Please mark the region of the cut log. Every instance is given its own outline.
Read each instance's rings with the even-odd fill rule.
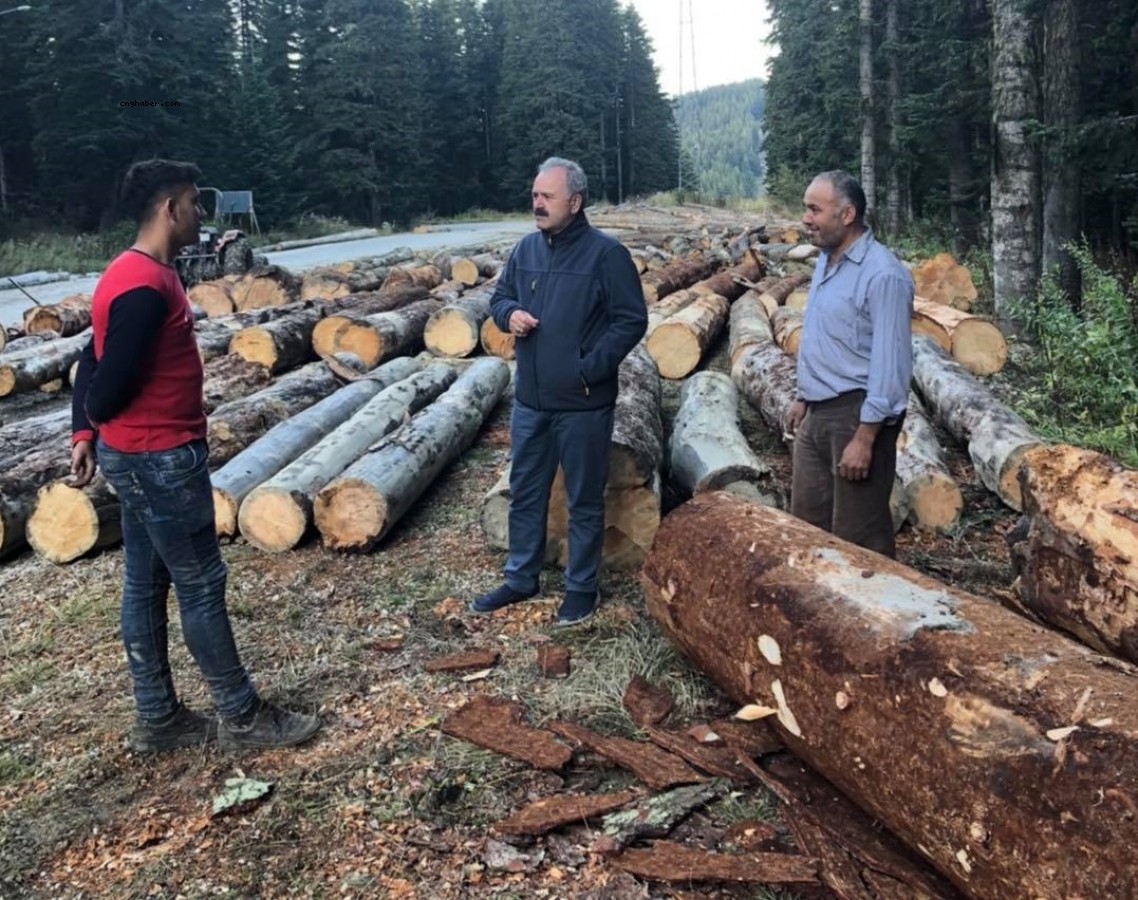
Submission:
[[[275,265],[267,265],[254,267],[233,284],[231,290],[235,309],[239,311],[251,310],[264,307],[277,307],[286,305],[298,300],[300,296],[301,280],[283,267]]]
[[[770,321],[773,336],[775,341],[782,350],[791,356],[796,356],[800,341],[804,318],[801,312],[786,306],[781,306],[772,313]]]
[[[674,786],[700,783],[707,780],[678,757],[654,745],[617,737],[605,737],[574,723],[563,721],[554,721],[549,724],[550,730],[577,745],[583,746],[633,773],[640,780],[652,790],[665,790]]]
[[[1016,592],[1023,606],[1033,615],[1072,634],[1088,646],[1138,662],[1138,473],[1100,454],[1066,445],[1034,448],[1024,454],[1022,470],[1024,521],[1012,550]]]
[[[66,377],[70,367],[78,358],[91,339],[90,331],[70,336],[0,356],[0,398],[16,392],[35,390],[47,383]]]
[[[430,290],[430,295],[436,299],[440,300],[445,304],[451,304],[457,302],[466,291],[467,285],[455,280],[444,281],[444,282]]]
[[[31,427],[41,435],[36,444],[23,447],[17,456],[0,456],[0,558],[10,555],[26,546],[26,525],[35,505],[37,490],[68,475],[70,467],[70,416],[68,412],[60,427],[53,417],[36,417],[43,425]],[[0,431],[7,433],[6,447],[11,448],[19,436],[7,426]],[[21,426],[38,420],[26,420]]]
[[[686,288],[672,293],[648,307],[648,325],[646,333],[646,337],[650,336],[655,329],[669,318],[693,303],[703,294],[694,288]]]
[[[1116,851],[1138,839],[1132,792],[1138,776],[1138,673],[1123,663],[1108,667],[1098,655],[987,600],[954,590],[897,563],[829,536],[786,514],[718,493],[699,495],[666,518],[641,578],[649,611],[687,656],[737,702],[777,707],[779,728],[790,748],[973,898],[1124,896],[1138,894],[1138,858]]]
[[[228,354],[212,360],[204,365],[203,403],[207,415],[226,404],[245,397],[263,388],[273,380],[268,369],[261,365],[249,362],[238,356]]]
[[[71,424],[71,413],[69,409],[50,412],[6,424],[0,427],[0,471],[6,474],[8,470],[21,462],[20,458],[29,452],[53,442],[65,442],[69,439]],[[66,450],[66,444],[59,444]]]
[[[650,304],[658,302],[661,298],[678,290],[689,287],[697,282],[710,276],[718,264],[713,258],[701,256],[693,259],[678,259],[661,268],[648,271],[640,278],[646,301]]]
[[[390,270],[382,286],[385,289],[396,287],[420,287],[428,290],[437,286],[445,280],[439,268],[433,265],[412,267],[395,267]]]
[[[27,334],[9,341],[3,348],[3,353],[15,353],[37,347],[62,337],[57,331],[47,330],[31,334]],[[0,355],[0,363],[4,356]]]
[[[493,824],[492,829],[501,834],[539,836],[566,825],[582,824],[589,820],[617,810],[639,797],[637,792],[629,790],[617,793],[587,796],[574,796],[560,795],[536,801],[516,812],[508,818]]]
[[[27,520],[27,539],[37,554],[55,564],[69,563],[91,552],[118,544],[121,540],[121,510],[118,500],[111,492],[102,475],[98,474],[92,483],[81,489],[73,488],[60,481],[41,487],[37,495],[34,508]]]
[[[905,421],[897,443],[897,476],[909,497],[909,520],[917,527],[945,530],[955,526],[963,508],[963,496],[945,463],[942,449],[922,404],[915,394],[911,392]]]
[[[325,317],[313,328],[312,339],[313,349],[318,356],[327,356],[337,352],[336,340],[340,332],[347,328],[355,318],[396,310],[428,297],[425,288],[414,286],[404,286],[372,293],[350,296],[325,307]]]
[[[808,302],[809,292],[807,288],[799,287],[790,293],[783,304],[786,309],[797,311],[801,313],[805,311]]]
[[[952,356],[971,373],[977,375],[990,375],[1002,370],[1007,361],[1008,351],[1005,339],[998,326],[989,320],[937,303],[930,302],[919,297],[914,300],[912,332],[929,334],[940,347],[950,352]]]
[[[232,286],[238,279],[232,277],[201,282],[192,286],[187,292],[187,296],[191,304],[203,310],[209,318],[232,314],[235,310],[232,291]]]
[[[796,289],[810,281],[810,276],[803,274],[796,274],[784,278],[766,290],[761,296],[760,300],[768,311],[773,311],[774,307],[782,306],[789,295]]]
[[[313,515],[326,547],[342,550],[368,550],[381,540],[436,477],[474,441],[487,416],[502,399],[509,383],[509,368],[500,359],[486,358],[475,361],[440,398],[382,441],[377,448],[352,464],[343,474],[317,494]]]
[[[913,269],[912,273],[916,290],[916,294],[930,301],[959,309],[968,312],[978,296],[968,268],[958,264],[950,254],[942,253],[922,263]]]
[[[26,334],[30,335],[42,332],[53,332],[63,337],[75,336],[91,326],[91,297],[85,294],[75,294],[65,297],[56,304],[37,306],[25,311],[23,318],[23,329]]]
[[[594,850],[610,854],[620,851],[637,841],[647,838],[667,836],[678,824],[694,811],[723,796],[730,789],[730,783],[721,778],[703,783],[683,785],[667,792],[647,797],[635,806],[609,815],[603,819],[603,834],[594,844]]]
[[[421,346],[424,327],[429,317],[443,306],[441,302],[432,298],[418,301],[389,312],[379,313],[361,318],[349,317],[346,326],[337,332],[334,341],[335,351],[355,353],[370,369],[385,360],[415,352]]]
[[[660,376],[676,379],[684,378],[696,369],[727,323],[730,305],[725,298],[714,294],[704,294],[692,303],[660,324],[645,341],[648,352],[656,363]]]
[[[515,356],[515,338],[512,333],[500,331],[492,317],[488,317],[482,324],[480,331],[480,342],[484,352],[488,355],[494,356],[505,360],[513,360]]]
[[[778,505],[771,492],[772,472],[753,452],[738,426],[738,392],[727,376],[717,372],[700,372],[685,381],[680,396],[680,406],[675,418],[668,448],[670,478],[687,496],[707,490],[728,490],[757,502]]]
[[[266,552],[282,552],[298,545],[312,525],[313,502],[317,493],[383,437],[403,424],[408,417],[433,400],[454,382],[457,375],[451,367],[440,365],[396,379],[397,369],[404,362],[403,357],[379,368],[375,374],[386,373],[393,381],[349,420],[291,463],[252,489],[241,503],[237,522],[243,535],[251,544]]]
[[[984,485],[1015,510],[1021,509],[1021,491],[1018,479],[1020,461],[1025,451],[1044,442],[1025,421],[994,397],[988,389],[924,335],[913,335],[913,377],[920,394],[938,423],[963,444],[967,445],[970,457]]]
[[[478,746],[524,762],[536,769],[560,770],[572,757],[572,751],[547,731],[534,728],[525,723],[523,709],[519,703],[483,696],[477,696],[468,703],[450,714],[440,726],[444,733],[470,742]]]
[[[229,353],[265,367],[274,374],[293,368],[313,358],[312,337],[313,330],[322,317],[322,311],[319,307],[294,313],[264,324],[244,329],[234,335],[229,347]]]
[[[769,319],[769,312],[760,301],[760,295],[755,288],[745,293],[732,304],[729,320],[729,357],[732,368],[736,363],[745,349],[755,344],[770,344],[773,340]]]
[[[365,292],[378,291],[389,272],[389,266],[358,266],[348,267],[346,271],[338,267],[320,267],[304,272],[300,293],[300,300],[334,300]]]
[[[504,264],[497,256],[490,254],[481,254],[470,257],[461,257],[451,260],[450,277],[468,286],[475,286],[481,278],[489,279],[496,275]]]
[[[689,847],[675,842],[657,841],[642,849],[629,849],[610,860],[610,866],[648,880],[671,882],[695,883],[708,881],[761,884],[819,884],[819,860],[803,856],[771,852],[716,853]]]
[[[724,298],[730,302],[737,300],[747,289],[743,282],[755,282],[763,277],[764,268],[759,257],[748,249],[745,253],[744,261],[697,283],[692,288],[698,292],[715,294]]]
[[[435,355],[456,358],[466,358],[479,347],[482,326],[490,314],[490,300],[497,285],[491,283],[477,290],[468,292],[459,299],[442,307],[431,315],[424,328],[423,338],[426,348]]]

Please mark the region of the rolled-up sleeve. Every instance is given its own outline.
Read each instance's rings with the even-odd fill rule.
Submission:
[[[911,321],[914,289],[911,278],[904,272],[885,272],[875,277],[867,290],[867,306],[873,329],[873,335],[866,398],[861,408],[860,421],[868,423],[877,423],[901,414],[907,406],[912,369]]]

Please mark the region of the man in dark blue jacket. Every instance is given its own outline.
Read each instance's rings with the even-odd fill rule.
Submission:
[[[584,214],[587,179],[578,163],[554,157],[541,164],[533,185],[532,202],[538,230],[520,240],[501,275],[490,307],[497,327],[516,336],[515,400],[511,425],[509,548],[504,584],[470,603],[472,612],[487,613],[536,596],[545,555],[547,512],[551,487],[559,463],[563,470],[569,515],[569,558],[566,570],[566,592],[557,617],[557,626],[575,625],[590,618],[598,605],[597,577],[604,536],[604,491],[607,480],[619,364],[645,334],[648,319],[640,280],[627,250],[617,241],[590,226]]]

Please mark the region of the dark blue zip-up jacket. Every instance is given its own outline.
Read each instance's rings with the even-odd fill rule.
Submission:
[[[582,212],[564,230],[554,236],[538,230],[519,241],[502,272],[491,302],[491,312],[498,329],[508,332],[510,314],[521,308],[539,320],[539,325],[525,337],[516,340],[515,396],[520,403],[535,409],[557,411],[596,409],[616,402],[617,374],[620,363],[642,338],[647,330],[647,309],[640,280],[627,249],[611,237],[590,226]]]

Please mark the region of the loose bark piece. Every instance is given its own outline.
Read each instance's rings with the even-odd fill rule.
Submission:
[[[1132,792],[1138,776],[1138,679],[1134,667],[1103,665],[1104,658],[995,604],[944,586],[895,562],[826,534],[784,513],[718,493],[699,495],[667,516],[641,576],[649,611],[688,657],[737,702],[777,706],[778,728],[789,748],[968,894],[978,898],[1124,896],[1138,892],[1138,858],[1113,851],[1138,839]],[[1084,802],[1087,795],[1103,798],[1098,807]]]
[[[683,785],[672,790],[645,798],[634,807],[607,815],[604,819],[602,835],[594,845],[594,850],[608,854],[619,852],[638,840],[666,836],[693,811],[725,795],[731,786],[726,780],[716,779],[704,783]]]
[[[650,683],[640,675],[634,675],[625,689],[622,702],[631,719],[636,726],[656,725],[663,721],[673,709],[675,701],[671,693],[664,687]]]
[[[441,730],[447,734],[528,764],[536,769],[560,770],[572,757],[572,751],[547,731],[530,727],[524,720],[524,711],[520,703],[482,696],[478,696],[449,715],[442,723]]]
[[[897,445],[897,477],[908,495],[909,520],[917,527],[945,530],[957,524],[963,507],[963,497],[959,487],[948,470],[943,453],[923,405],[914,393],[910,393],[906,417]]]
[[[474,650],[450,654],[427,661],[424,665],[424,670],[430,673],[475,671],[489,668],[497,664],[500,658],[500,652],[492,648],[482,650]]]
[[[700,743],[686,733],[665,730],[649,724],[643,727],[653,743],[683,759],[691,765],[713,777],[726,778],[736,785],[746,785],[754,782],[753,776],[740,766],[733,751],[724,746],[714,746]]]
[[[35,390],[47,383],[66,376],[71,366],[79,357],[91,338],[89,330],[70,337],[65,337],[36,346],[3,354],[0,358],[0,398],[13,393]]]
[[[1024,456],[1021,478],[1024,502],[1024,521],[1011,552],[1016,578],[1015,588],[1024,607],[1047,623],[1071,633],[1088,646],[1138,662],[1138,473],[1096,452],[1065,446],[1032,448]]]
[[[967,268],[957,263],[950,253],[941,253],[919,264],[912,272],[917,294],[931,301],[967,312],[976,300],[977,292],[970,273]]]
[[[664,790],[673,786],[703,782],[704,778],[681,759],[653,745],[621,738],[605,737],[574,723],[558,721],[549,724],[549,730],[598,754],[628,770],[653,790]]]
[[[515,338],[512,333],[504,332],[498,328],[492,317],[487,317],[483,322],[480,329],[480,342],[484,352],[488,355],[494,356],[505,360],[513,360],[515,356],[514,342]]]
[[[65,297],[56,304],[37,306],[25,311],[23,319],[23,330],[28,335],[44,332],[52,332],[63,337],[75,336],[91,326],[91,296],[84,294],[75,294]]]
[[[927,333],[958,362],[974,375],[990,375],[1002,370],[1007,360],[1008,352],[1006,341],[998,326],[990,320],[947,306],[917,297],[914,301],[913,316],[913,332],[918,333]]]
[[[541,835],[567,825],[580,823],[617,810],[636,799],[640,795],[635,791],[630,790],[616,793],[585,796],[573,796],[563,795],[542,799],[528,805],[507,818],[494,824],[491,829],[501,834],[520,835]]]
[[[700,882],[711,881],[762,884],[818,884],[819,860],[807,857],[773,852],[747,852],[735,854],[718,853],[695,849],[674,842],[658,841],[643,849],[629,849],[609,861],[613,867],[640,877],[665,882]]]
[[[654,329],[645,342],[649,354],[656,363],[660,376],[676,379],[685,377],[696,369],[704,356],[722,331],[727,322],[730,306],[726,299],[716,294],[703,294],[683,309],[669,317]]]
[[[544,678],[564,678],[569,676],[571,669],[571,655],[568,648],[553,644],[547,644],[537,647],[536,661],[539,672]]]

